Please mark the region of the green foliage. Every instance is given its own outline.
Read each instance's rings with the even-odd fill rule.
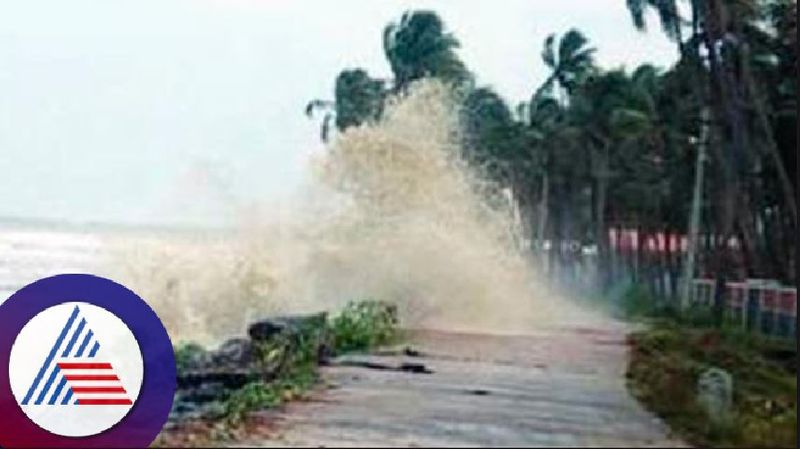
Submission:
[[[412,81],[427,77],[433,77],[457,85],[471,82],[471,75],[456,53],[459,43],[453,35],[445,30],[445,26],[439,15],[432,11],[409,11],[404,13],[399,22],[392,22],[384,28],[383,43],[384,52],[395,78],[395,89],[400,90],[408,86]]]
[[[659,313],[657,302],[642,285],[634,284],[625,291],[619,301],[619,312],[626,318],[632,319],[641,318],[650,318],[657,317]]]
[[[523,140],[523,128],[514,118],[510,110],[502,98],[490,88],[482,87],[469,91],[463,101],[461,117],[464,133],[464,146],[465,156],[474,166],[483,168],[488,176],[505,184],[512,184],[516,174],[521,174],[530,169],[530,154],[518,151]]]
[[[382,81],[371,78],[365,70],[361,69],[344,70],[337,76],[335,88],[336,122],[337,129],[342,130],[352,126],[356,126],[362,123],[377,119],[382,112],[384,96],[384,87]]]
[[[556,34],[551,34],[546,38],[542,52],[542,59],[545,65],[551,70],[551,74],[533,97],[547,96],[551,94],[556,83],[568,93],[573,92],[594,69],[594,54],[596,50],[588,45],[588,40],[578,29],[569,29],[556,43]]]
[[[676,0],[626,0],[628,9],[634,24],[640,30],[646,30],[645,12],[649,8],[654,9],[658,16],[663,31],[668,38],[674,41],[680,41],[681,34],[680,30],[682,18],[680,17]]]
[[[383,81],[371,78],[364,69],[349,69],[341,71],[336,79],[334,93],[335,99],[331,101],[317,99],[310,101],[306,107],[306,115],[310,117],[320,110],[324,113],[320,131],[322,141],[328,141],[330,134],[330,126],[333,121],[339,131],[371,121],[379,118],[382,112],[385,93]]]
[[[649,330],[631,335],[632,356],[628,371],[629,387],[636,397],[665,420],[692,444],[709,447],[794,447],[796,440],[796,395],[797,389],[796,368],[797,355],[796,346],[731,331],[707,328],[691,327],[670,321],[662,321]],[[733,417],[730,425],[714,425],[696,401],[696,384],[700,373],[713,366],[724,369],[733,376],[734,394]]]
[[[457,55],[459,43],[434,11],[410,11],[384,28],[383,48],[394,78],[383,83],[359,69],[343,71],[337,79],[335,101],[313,101],[310,108],[328,110],[323,125],[323,136],[334,121],[340,130],[379,117],[386,95],[401,91],[413,81],[425,77],[435,77],[455,85],[463,106],[465,157],[501,187],[511,187],[525,228],[537,242],[573,240],[597,243],[601,267],[608,265],[608,223],[639,227],[643,233],[662,232],[681,233],[687,230],[697,156],[702,145],[709,157],[700,204],[704,233],[713,229],[743,238],[751,276],[779,279],[791,285],[795,277],[793,252],[788,250],[797,231],[796,179],[796,1],[715,2],[712,9],[705,2],[693,1],[678,9],[676,0],[625,0],[635,27],[644,31],[649,12],[655,12],[665,34],[677,44],[679,58],[675,65],[664,71],[646,63],[629,71],[621,69],[603,70],[595,65],[595,49],[579,29],[549,35],[542,44],[541,60],[550,75],[512,115],[501,97],[486,87],[475,87],[474,78]],[[705,266],[712,257],[698,257]]]
[[[254,349],[257,362],[265,373],[271,373],[271,378],[252,382],[231,394],[224,404],[224,415],[228,423],[233,426],[240,424],[245,415],[254,410],[270,408],[300,397],[315,384],[317,377],[317,369],[320,348],[327,343],[327,318],[325,314],[320,314],[318,319],[305,320],[290,332],[284,332],[274,336],[268,340],[258,342]]]
[[[701,304],[691,304],[685,309],[681,309],[680,304],[672,301],[659,300],[644,286],[640,284],[634,284],[629,287],[620,298],[616,310],[623,318],[645,321],[659,325],[678,326],[686,326],[696,328],[719,328],[732,335],[740,333],[740,326],[728,322],[726,317],[718,317],[712,308]]]
[[[312,365],[302,365],[285,372],[278,378],[271,381],[259,381],[250,383],[232,393],[224,405],[224,414],[226,422],[232,426],[240,425],[247,413],[257,410],[275,407],[285,402],[302,398],[309,389],[316,383],[318,376]]]
[[[200,357],[205,353],[205,349],[201,346],[195,343],[181,343],[174,347],[174,352],[177,371],[180,373],[186,371],[191,362]]]
[[[320,348],[327,344],[327,323],[324,321],[307,323],[291,332],[286,332],[273,336],[269,340],[256,342],[254,348],[256,360],[263,372],[273,373],[276,378],[281,378],[286,373],[290,373],[300,368],[314,367],[318,362]]]
[[[395,307],[384,302],[367,300],[348,303],[342,311],[330,321],[330,330],[334,351],[338,353],[368,350],[391,342],[399,336],[397,328],[398,322],[397,311]]]
[[[320,348],[330,346],[337,353],[366,350],[391,342],[397,337],[397,312],[395,306],[379,301],[349,302],[337,316],[330,320],[322,313],[319,320],[306,320],[291,332],[282,333],[256,345],[255,354],[264,371],[272,374],[272,378],[252,382],[233,392],[223,404],[223,415],[230,426],[238,426],[249,412],[260,409],[270,408],[300,397],[315,384],[318,378],[317,369]]]
[[[226,402],[225,407],[225,415],[232,424],[238,424],[246,413],[258,409],[273,407],[280,404],[280,392],[275,388],[274,384],[262,382],[254,382],[246,385],[232,394]]]
[[[444,23],[436,13],[431,11],[407,11],[399,21],[388,24],[384,29],[383,40],[384,53],[394,75],[391,92],[400,92],[413,81],[426,77],[437,78],[453,86],[468,90],[472,85],[472,76],[456,53],[459,43],[452,34],[446,31]],[[382,113],[388,89],[383,80],[372,78],[364,69],[356,68],[341,71],[336,79],[333,100],[313,99],[306,107],[306,114],[310,117],[322,110],[321,139],[328,142],[332,122],[339,131],[378,119]]]

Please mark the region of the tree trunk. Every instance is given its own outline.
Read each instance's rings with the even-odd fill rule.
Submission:
[[[747,95],[751,100],[754,107],[757,119],[767,143],[766,148],[768,156],[772,161],[778,175],[785,203],[788,210],[794,226],[796,227],[798,223],[798,212],[797,208],[795,190],[790,179],[782,158],[777,144],[773,135],[773,131],[751,70],[749,47],[745,41],[739,47],[739,57],[742,67],[742,75]]]
[[[605,216],[607,193],[609,177],[608,160],[608,145],[603,145],[600,151],[595,176],[596,189],[594,218],[595,220],[595,233],[598,252],[598,259],[601,268],[600,277],[600,286],[604,292],[609,286],[610,281],[609,277],[610,273],[609,258],[608,230],[606,229]]]
[[[710,70],[709,84],[718,137],[712,147],[720,167],[722,185],[718,202],[718,216],[717,236],[723,240],[715,252],[715,271],[719,282],[725,282],[731,277],[729,262],[734,259],[727,242],[734,234],[735,207],[749,207],[749,205],[740,203],[738,198],[739,188],[737,166],[744,154],[744,125],[732,98],[731,87],[720,57],[717,44],[725,32],[724,23],[725,6],[718,0],[710,0],[706,5],[704,21],[705,25],[704,42],[708,55]],[[730,140],[730,149],[726,151],[723,147],[727,140]],[[726,139],[726,134],[730,134],[730,138]]]
[[[545,171],[542,178],[542,187],[539,206],[538,207],[539,217],[537,229],[537,242],[539,248],[543,248],[548,219],[549,197],[550,185],[549,176],[546,170]]]

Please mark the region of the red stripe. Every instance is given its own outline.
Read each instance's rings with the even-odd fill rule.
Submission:
[[[128,399],[78,399],[78,405],[130,405],[133,403]]]
[[[72,387],[72,391],[76,394],[85,393],[126,393],[125,389],[122,387]]]
[[[59,368],[63,370],[76,369],[112,369],[111,363],[58,363]]]
[[[120,379],[115,375],[65,375],[66,381],[116,381]]]

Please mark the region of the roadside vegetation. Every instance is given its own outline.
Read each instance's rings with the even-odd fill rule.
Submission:
[[[233,393],[225,403],[224,416],[228,424],[235,426],[241,422],[248,412],[255,410],[275,407],[287,401],[304,397],[305,393],[318,382],[317,367],[321,360],[320,351],[326,352],[322,358],[332,355],[366,351],[394,342],[399,336],[396,308],[388,303],[369,300],[350,302],[337,314],[318,327],[313,324],[300,331],[298,344],[293,346],[293,350],[287,353],[281,349],[287,346],[277,340],[261,344],[258,350],[258,357],[267,365],[274,364],[274,359],[278,357],[288,358],[273,380],[265,381],[258,381],[250,383]]]
[[[223,399],[214,403],[211,412],[202,417],[184,420],[173,430],[164,432],[153,446],[162,447],[209,445],[215,441],[236,439],[249,433],[247,419],[251,412],[275,408],[289,401],[305,399],[310,390],[319,384],[319,364],[325,364],[330,356],[371,350],[397,341],[401,337],[396,308],[391,304],[370,300],[350,301],[343,309],[330,318],[325,315],[323,320],[310,319],[299,324],[289,332],[281,332],[253,344],[253,364],[257,367],[256,372],[261,373],[239,387],[225,391]],[[189,343],[174,348],[179,378],[190,373],[194,364],[207,351],[197,344]]]
[[[336,316],[330,322],[330,337],[332,341],[333,348],[336,353],[342,353],[358,351],[365,351],[395,342],[400,336],[397,326],[398,321],[396,308],[389,304],[372,301],[363,301],[359,302],[351,302]]]
[[[748,333],[725,322],[719,324],[710,310],[696,309],[680,313],[668,305],[658,305],[642,291],[633,288],[623,299],[623,310],[628,316],[648,323],[648,328],[630,335],[631,358],[627,374],[629,389],[644,405],[667,422],[671,428],[689,443],[702,447],[795,447],[797,435],[797,347],[794,341],[765,337]],[[729,373],[733,381],[731,410],[726,419],[720,420],[708,414],[698,400],[698,380],[709,368],[719,368]]]

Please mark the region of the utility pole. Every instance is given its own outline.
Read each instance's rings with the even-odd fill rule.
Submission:
[[[694,274],[701,212],[702,208],[702,198],[704,178],[704,164],[706,157],[706,151],[708,136],[709,111],[707,106],[704,106],[701,111],[700,138],[698,142],[698,152],[696,161],[694,189],[690,216],[689,231],[687,238],[687,251],[685,257],[682,281],[680,295],[681,308],[685,310],[688,305],[690,290]]]

